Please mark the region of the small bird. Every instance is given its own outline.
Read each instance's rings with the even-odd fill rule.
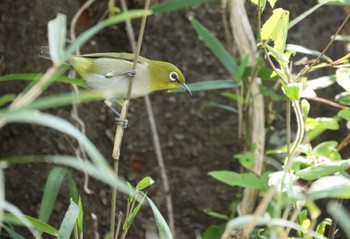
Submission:
[[[70,57],[67,63],[85,80],[88,86],[97,91],[104,93],[107,99],[126,99],[127,93],[131,77],[135,77],[131,94],[131,98],[135,98],[147,95],[152,92],[162,90],[179,88],[183,88],[188,94],[192,95],[191,91],[185,83],[185,79],[181,71],[173,64],[166,62],[152,60],[139,56],[136,71],[132,70],[134,58],[134,54],[126,53],[95,53],[78,56],[74,56]],[[42,47],[39,56],[45,58],[50,59],[49,51],[49,47]]]

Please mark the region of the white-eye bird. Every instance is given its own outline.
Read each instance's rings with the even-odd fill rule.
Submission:
[[[125,99],[127,95],[130,79],[134,77],[133,87],[131,93],[131,98],[135,98],[144,96],[154,91],[178,88],[183,88],[188,94],[192,94],[190,90],[185,83],[185,79],[181,71],[174,65],[167,62],[151,60],[140,56],[138,58],[138,62],[135,73],[132,69],[134,58],[134,54],[126,53],[94,53],[77,56],[70,57],[67,63],[85,80],[88,86],[97,91],[104,93],[107,99]],[[42,47],[39,56],[45,58],[50,58],[48,47]]]

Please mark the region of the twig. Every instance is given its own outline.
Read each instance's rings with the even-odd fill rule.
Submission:
[[[153,142],[154,147],[158,164],[160,169],[160,173],[162,181],[164,191],[166,195],[165,197],[167,210],[168,219],[168,223],[172,232],[175,238],[175,226],[173,208],[172,200],[170,191],[170,187],[169,180],[167,174],[165,165],[160,144],[159,135],[157,131],[157,127],[155,121],[153,110],[150,99],[150,98],[147,94],[144,98],[145,103],[148,114],[149,121],[152,134]],[[126,20],[126,29],[129,39],[133,51],[134,53],[136,49],[136,45],[135,36],[132,24],[130,20]],[[128,11],[127,6],[125,0],[121,0],[120,3],[124,12]]]
[[[304,97],[305,99],[314,101],[323,103],[339,109],[347,109],[350,107],[345,106],[340,104],[324,98],[318,97]]]
[[[333,43],[337,35],[339,35],[340,32],[343,28],[349,19],[350,17],[350,10],[342,23],[338,28],[335,34],[334,34],[321,53],[316,59],[308,68],[308,69],[301,74],[298,78],[299,79],[309,72],[312,68],[313,67],[318,63],[321,58],[330,47]]]
[[[117,174],[119,166],[120,149],[123,136],[124,132],[124,126],[118,123],[115,135],[115,139],[113,149],[113,153],[112,155],[115,160],[114,163],[114,168]],[[136,71],[137,66],[138,62],[138,58],[140,53],[146,22],[147,16],[146,12],[142,19],[138,40],[134,57],[134,60],[132,68],[133,71]],[[129,103],[133,86],[134,81],[134,77],[130,77],[130,80],[127,93],[126,98],[123,103],[120,115],[120,120],[125,121],[127,117]],[[115,220],[117,192],[117,188],[113,188],[112,191],[111,213],[110,226],[110,233],[112,237],[114,237],[115,231]],[[146,0],[144,9],[149,10],[150,0]]]

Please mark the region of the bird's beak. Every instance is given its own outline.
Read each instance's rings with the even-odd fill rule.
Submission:
[[[188,86],[184,83],[179,83],[179,84],[188,94],[192,96],[192,93]]]

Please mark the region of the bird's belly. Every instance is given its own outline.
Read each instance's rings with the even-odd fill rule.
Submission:
[[[116,63],[116,60],[111,60],[107,58],[103,60],[105,61],[100,60],[96,61],[95,65],[96,73],[88,73],[82,76],[86,82],[91,88],[104,94],[106,98],[126,98],[128,89],[132,76],[127,75],[127,72],[132,69],[132,63],[125,61],[119,59],[118,64],[112,67],[113,63]],[[135,98],[147,95],[151,92],[149,74],[147,70],[148,64],[138,64],[136,70],[136,76],[134,76],[133,87],[131,93],[131,98]],[[116,70],[109,70],[114,69]]]

